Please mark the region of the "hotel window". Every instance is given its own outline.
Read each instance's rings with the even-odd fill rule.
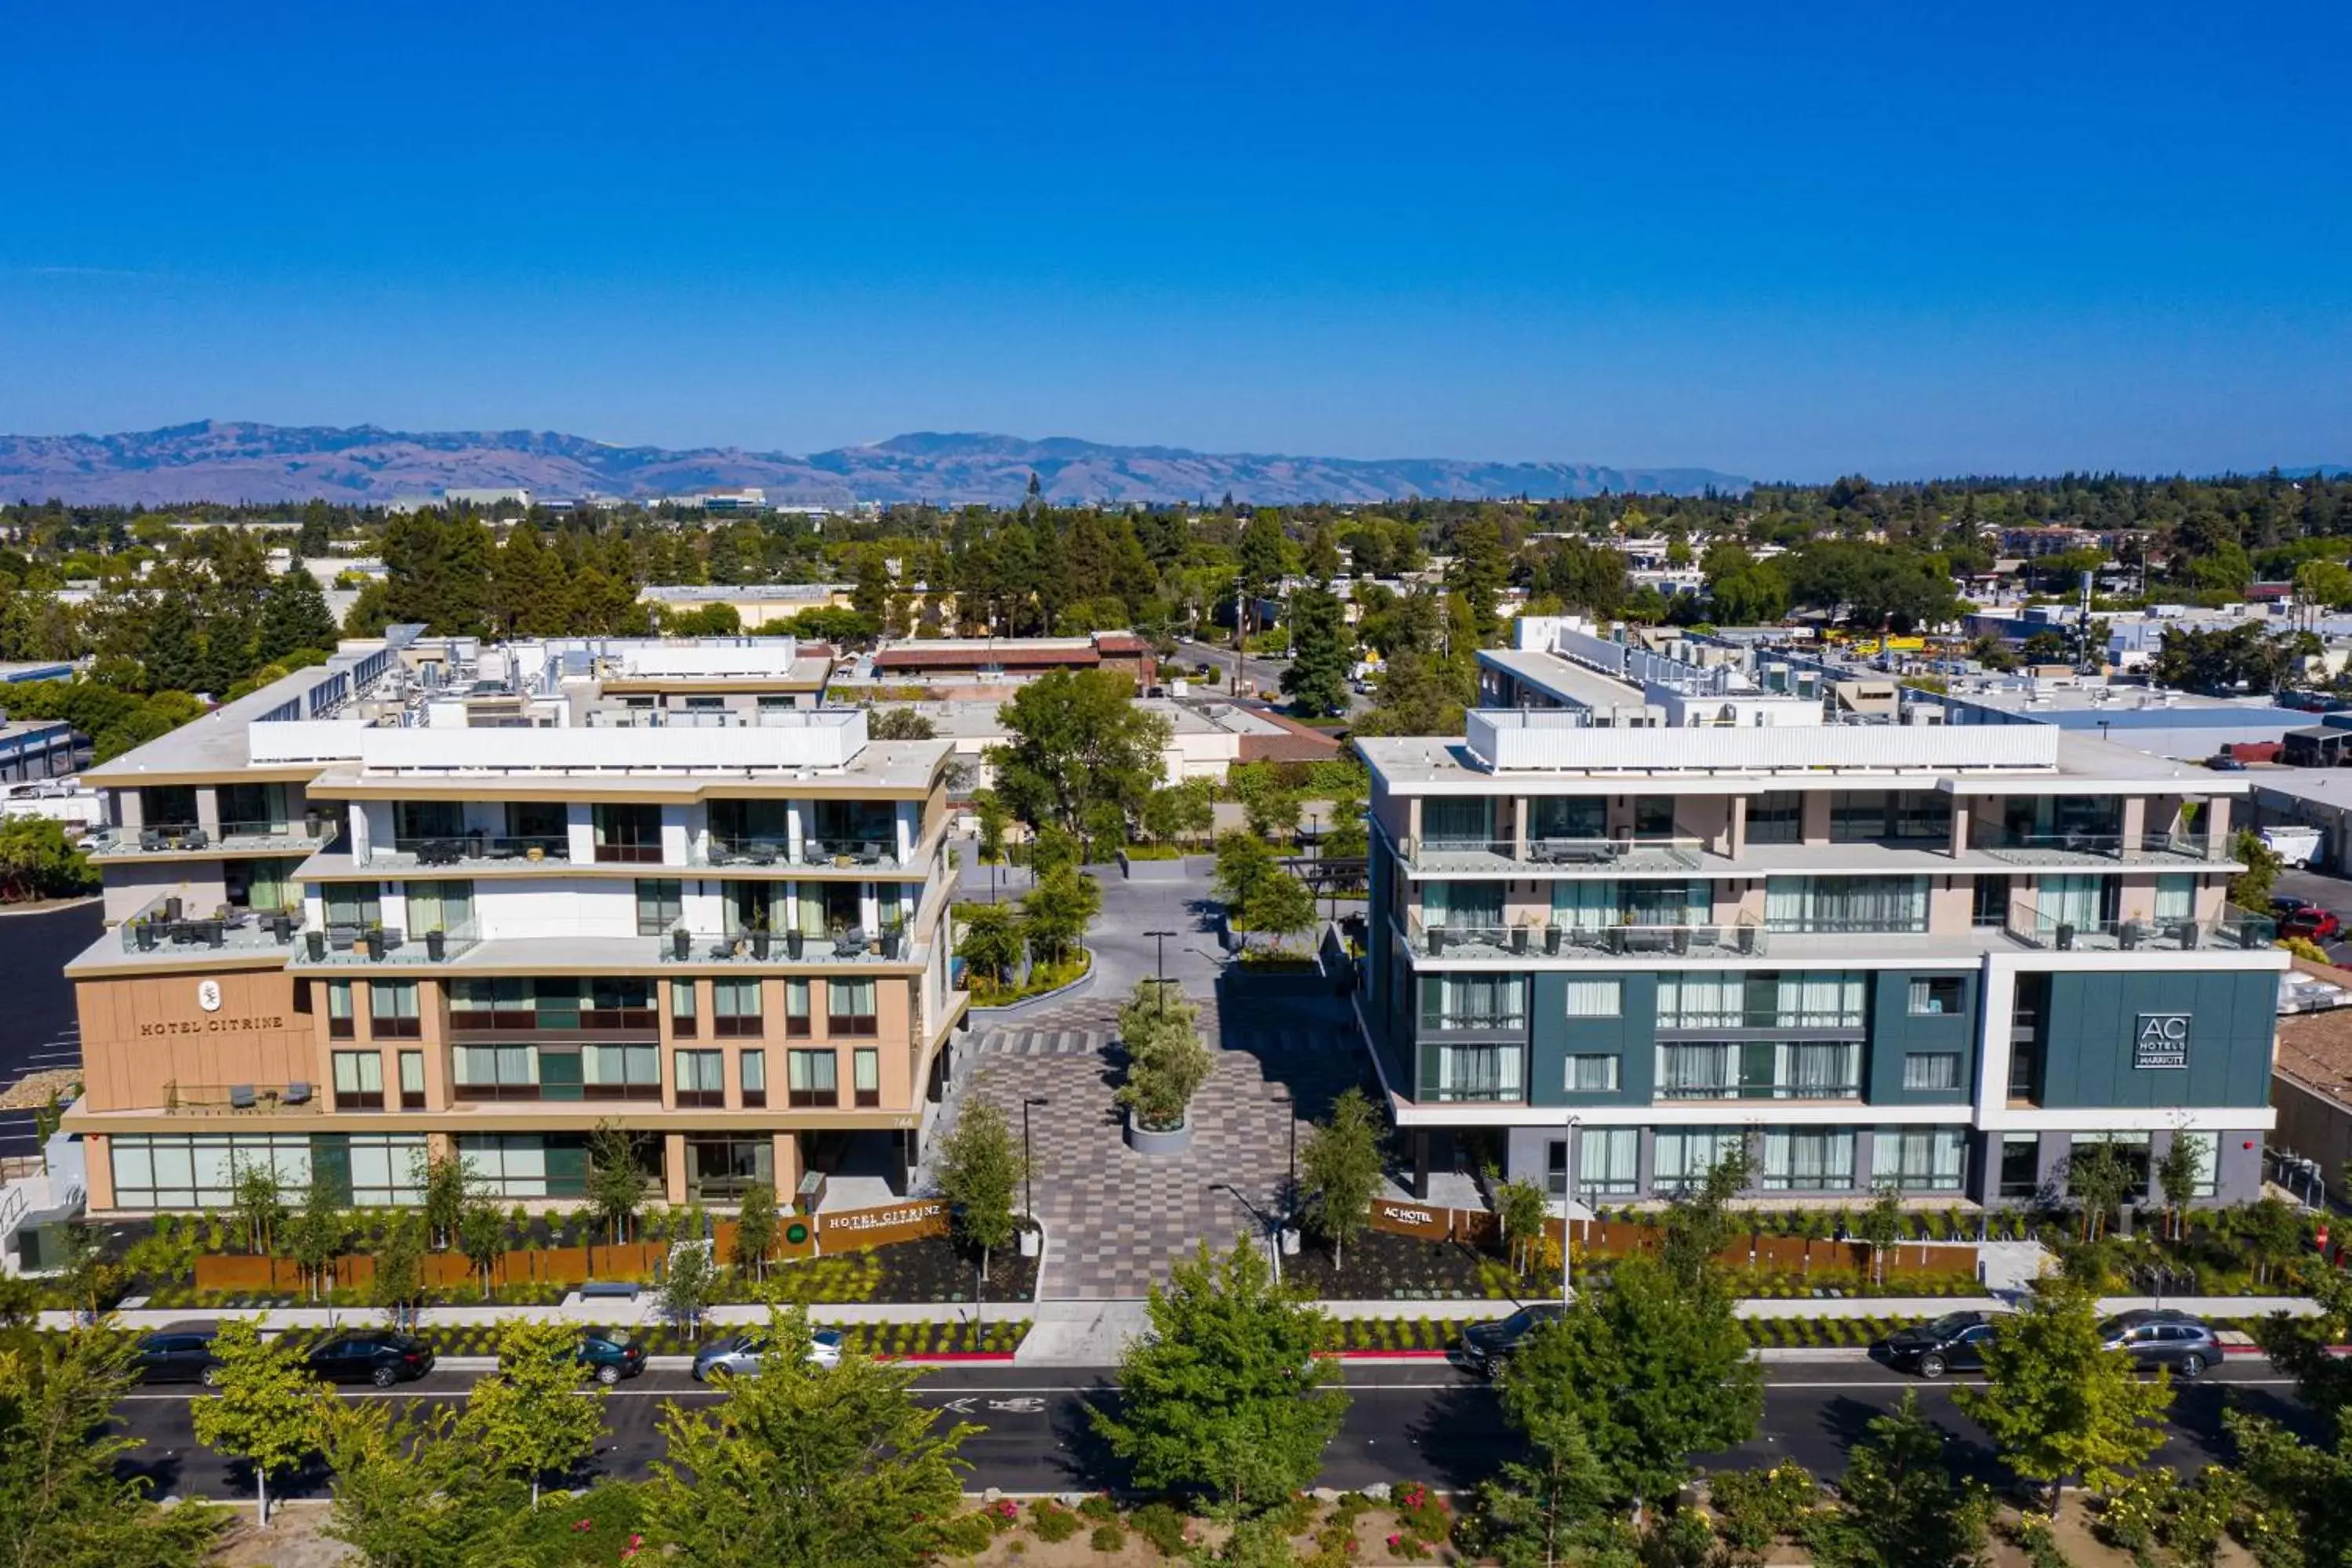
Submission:
[[[602,862],[659,864],[662,859],[661,812],[658,806],[629,805],[598,804],[592,806],[592,822],[595,860]]]
[[[794,1049],[788,1052],[788,1105],[797,1108],[830,1108],[838,1104],[835,1053],[831,1050]]]
[[[767,1103],[763,1050],[751,1049],[740,1052],[738,1057],[742,1104],[747,1108],[761,1108]]]
[[[426,1102],[425,1063],[423,1052],[404,1050],[398,1053],[398,1066],[402,1105],[404,1109],[423,1109]]]
[[[1966,1132],[1958,1129],[1922,1129],[1876,1134],[1872,1175],[1876,1184],[1895,1183],[1905,1192],[1958,1192],[1963,1187],[1966,1164]]]
[[[406,886],[408,931],[415,940],[435,931],[454,935],[472,934],[474,883],[466,879],[423,879],[410,881]]]
[[[1582,841],[1601,841],[1608,839],[1608,803],[1605,796],[1538,797],[1533,800],[1530,838]]]
[[[1504,924],[1504,884],[1500,882],[1434,881],[1423,884],[1423,925],[1448,930],[1498,931]]]
[[[785,1031],[787,1037],[806,1037],[812,1034],[812,983],[805,980],[787,980],[784,984],[786,1006]]]
[[[757,1037],[762,1033],[761,1011],[761,983],[757,981],[721,979],[714,983],[714,1034],[719,1037]]]
[[[724,1102],[724,1053],[714,1049],[681,1049],[674,1053],[677,1079],[675,1095],[678,1106],[721,1106]]]
[[[1569,1175],[1569,1142],[1565,1140],[1550,1140],[1546,1144],[1546,1190],[1549,1196],[1562,1199],[1568,1195]]]
[[[1612,1018],[1620,1016],[1622,1012],[1622,982],[1615,979],[1570,979],[1566,984],[1566,1015],[1570,1017],[1591,1017]]]
[[[1960,1055],[1956,1052],[1912,1052],[1904,1057],[1903,1089],[1909,1092],[1956,1092],[1960,1087]]]
[[[2121,879],[2092,875],[2048,875],[2038,878],[2033,895],[2036,930],[2050,932],[2061,926],[2070,926],[2080,931],[2092,931],[2117,919],[2121,889]]]
[[[879,1051],[874,1047],[859,1047],[853,1052],[855,1103],[859,1107],[871,1108],[880,1105],[879,1068]]]
[[[1951,830],[1951,797],[1936,791],[1842,791],[1832,794],[1832,841],[1836,842],[1864,842],[1886,839],[1948,839]]]
[[[584,1134],[462,1134],[458,1140],[458,1156],[488,1194],[509,1200],[584,1196],[588,1167]]]
[[[353,931],[379,928],[383,925],[379,884],[371,883],[329,883],[324,893],[325,921],[331,930],[339,926]]]
[[[2001,928],[2007,926],[2011,913],[2011,879],[2006,876],[1979,875],[1973,879],[1971,892],[1972,924],[1980,928]]]
[[[1733,1044],[1677,1044],[1658,1046],[1658,1093],[1664,1099],[1731,1098],[1738,1094],[1739,1083],[1739,1047]]]
[[[1581,1094],[1614,1092],[1619,1087],[1619,1058],[1612,1054],[1576,1054],[1567,1058],[1567,1092]]]
[[[2218,1194],[2218,1158],[2221,1134],[2214,1131],[2176,1131],[2173,1135],[2175,1142],[2184,1142],[2196,1145],[2200,1151],[2197,1178],[2192,1190],[2196,1197],[2212,1197]]]
[[[834,1037],[878,1035],[877,984],[871,980],[848,980],[834,979],[826,981],[828,1033]]]
[[[678,879],[639,879],[635,882],[636,930],[640,936],[665,936],[682,924],[682,884]]]
[[[651,1045],[587,1045],[579,1050],[583,1099],[656,1099],[659,1093],[658,1047]]]
[[[1675,797],[1672,795],[1651,795],[1635,796],[1633,802],[1633,832],[1638,838],[1672,838],[1675,830]]]
[[[418,1157],[425,1146],[422,1134],[354,1134],[348,1137],[349,1201],[356,1206],[383,1206],[420,1203],[424,1194],[417,1184]]]
[[[2154,916],[2157,921],[2164,922],[2179,922],[2193,919],[2198,879],[2195,874],[2160,874],[2157,879]]]
[[[330,1037],[348,1039],[355,1037],[355,1026],[352,982],[344,981],[326,982],[328,1025]]]
[[[372,1051],[338,1051],[331,1053],[336,1110],[368,1110],[383,1109],[383,1094],[381,1053]]]
[[[1915,977],[1908,984],[1908,1011],[1911,1016],[1956,1016],[1962,1010],[1964,984],[1960,975]]]
[[[1524,985],[1520,976],[1503,974],[1450,973],[1422,978],[1422,1027],[1437,1030],[1514,1030],[1525,1026]]]
[[[668,984],[672,1036],[678,1038],[694,1038],[698,1033],[698,1022],[695,983],[680,981]]]
[[[1998,1195],[2004,1199],[2031,1200],[2039,1197],[2042,1184],[2039,1162],[2040,1134],[2032,1132],[2004,1134],[2000,1141]]]
[[[1775,1098],[1812,1100],[1858,1097],[1860,1047],[1850,1043],[1785,1042],[1772,1047],[1774,1057],[1772,1091]]]
[[[1765,1134],[1762,1184],[1767,1191],[1839,1190],[1853,1186],[1854,1140],[1852,1130],[1821,1129],[1768,1130]]]
[[[1521,1100],[1521,1047],[1500,1045],[1446,1045],[1425,1047],[1423,1050],[1433,1053],[1436,1078],[1433,1098],[1442,1101],[1490,1101]]]
[[[1928,878],[1885,876],[1769,878],[1767,883],[1767,926],[1771,931],[1792,932],[1920,932],[1927,929]]]
[[[1670,1195],[1702,1181],[1715,1166],[1738,1154],[1743,1149],[1746,1134],[1738,1128],[1663,1129],[1655,1133],[1654,1154],[1654,1186],[1659,1193]]]
[[[415,982],[371,982],[371,1037],[374,1038],[416,1038],[422,1034],[418,1012],[418,988]]]
[[[457,1046],[451,1049],[456,1087],[460,1097],[533,1098],[541,1082],[539,1049],[525,1046]]]
[[[1486,797],[1433,797],[1422,801],[1423,847],[1429,849],[1487,849],[1495,841],[1493,801]]]
[[[1746,840],[1749,845],[1794,844],[1801,841],[1802,795],[1793,791],[1770,791],[1750,799],[1746,817]]]
[[[1634,1128],[1590,1129],[1582,1132],[1578,1147],[1577,1189],[1580,1198],[1588,1202],[1600,1197],[1632,1197],[1638,1188],[1639,1130]]]

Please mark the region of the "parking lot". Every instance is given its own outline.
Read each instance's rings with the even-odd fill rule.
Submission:
[[[2348,927],[2352,927],[2352,880],[2316,871],[2287,869],[2281,870],[2273,885],[2273,896],[2296,898],[2324,908],[2336,914]],[[2322,943],[2332,962],[2352,968],[2352,942],[2340,934]]]

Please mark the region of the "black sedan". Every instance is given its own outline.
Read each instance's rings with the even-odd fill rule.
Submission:
[[[436,1358],[423,1342],[410,1335],[380,1331],[340,1332],[312,1349],[307,1358],[308,1370],[315,1376],[332,1383],[368,1383],[385,1389],[398,1383],[421,1378],[432,1370]]]
[[[1983,1369],[1982,1351],[1997,1330],[1998,1315],[1971,1310],[1957,1311],[1897,1331],[1873,1348],[1890,1365],[1933,1380],[1949,1371],[1973,1371]]]
[[[209,1328],[169,1329],[144,1335],[138,1342],[133,1366],[143,1383],[198,1383],[209,1387],[217,1384],[219,1363],[212,1352],[215,1331]]]
[[[1559,1319],[1567,1310],[1561,1303],[1537,1303],[1526,1306],[1507,1317],[1467,1325],[1461,1332],[1462,1356],[1473,1369],[1492,1377],[1540,1327]]]

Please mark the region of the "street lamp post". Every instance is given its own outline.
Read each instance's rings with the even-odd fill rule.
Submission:
[[[1028,1219],[1034,1223],[1034,1159],[1032,1153],[1030,1110],[1032,1107],[1043,1107],[1052,1103],[1049,1097],[1032,1097],[1022,1100],[1022,1110],[1024,1150],[1024,1208]]]
[[[1284,1196],[1283,1226],[1286,1228],[1296,1219],[1297,1170],[1297,1109],[1294,1096],[1285,1095],[1274,1100],[1273,1104],[1286,1110],[1288,1127],[1289,1155]]]
[[[1570,1212],[1574,1203],[1575,1180],[1580,1150],[1580,1117],[1572,1116],[1567,1121],[1569,1162],[1567,1186],[1563,1195],[1562,1220],[1562,1299],[1564,1307],[1572,1302],[1572,1223]]]
[[[1180,935],[1176,931],[1156,930],[1142,933],[1155,940],[1155,984],[1159,1000],[1158,1013],[1164,1017],[1165,1006],[1164,944],[1169,937]]]
[[[1238,1188],[1228,1183],[1211,1183],[1208,1191],[1223,1192],[1231,1195],[1244,1206],[1261,1231],[1266,1243],[1275,1284],[1278,1289],[1282,1282],[1282,1268],[1279,1240],[1271,1222]]]

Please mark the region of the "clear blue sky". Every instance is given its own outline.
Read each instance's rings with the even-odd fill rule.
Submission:
[[[535,426],[617,440],[809,450],[918,428],[979,429],[1235,449],[1698,464],[1773,478],[2352,462],[2352,160],[2344,99],[2352,7],[2332,5],[172,5],[15,6],[0,139],[0,431],[100,431],[210,417],[427,428]]]

